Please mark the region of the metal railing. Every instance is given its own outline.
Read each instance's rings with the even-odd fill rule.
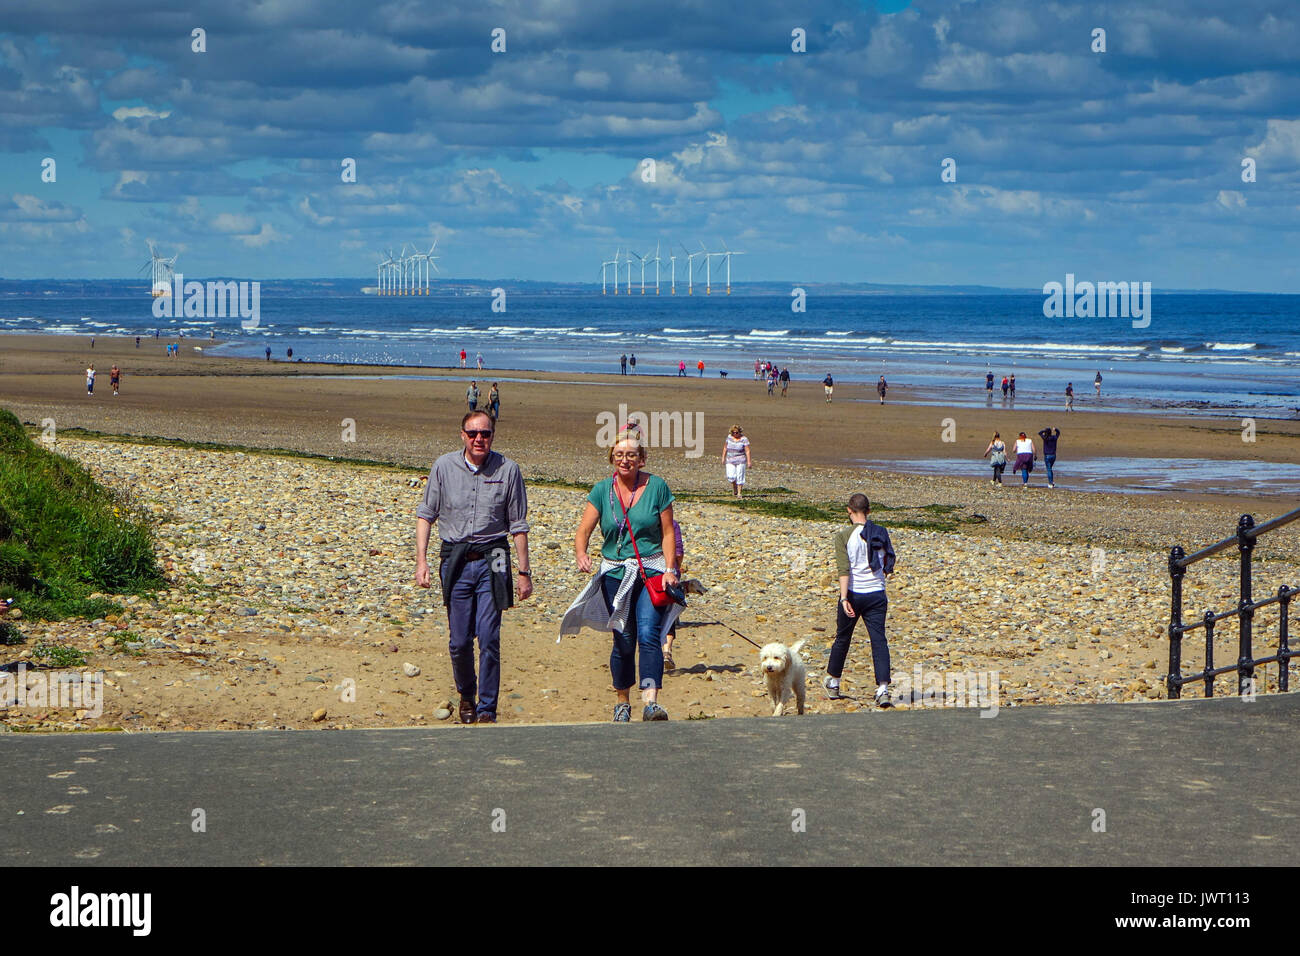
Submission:
[[[1172,605],[1169,632],[1170,650],[1167,686],[1169,699],[1180,699],[1182,686],[1199,681],[1204,681],[1206,697],[1213,697],[1215,677],[1235,670],[1238,675],[1238,695],[1243,696],[1255,693],[1255,668],[1274,661],[1279,663],[1279,691],[1289,691],[1289,661],[1300,654],[1289,646],[1289,610],[1292,599],[1300,590],[1283,585],[1275,595],[1254,602],[1252,587],[1252,556],[1257,539],[1262,535],[1300,519],[1300,508],[1256,526],[1252,515],[1241,515],[1236,534],[1188,556],[1180,546],[1173,547],[1168,559],[1172,585]],[[1240,567],[1240,599],[1235,609],[1217,614],[1208,609],[1196,623],[1183,624],[1182,584],[1185,571],[1191,565],[1233,547],[1238,547]],[[1275,603],[1280,604],[1280,630],[1277,654],[1255,659],[1252,648],[1254,615],[1257,610]],[[1233,617],[1238,621],[1238,656],[1236,664],[1214,667],[1214,646],[1215,627],[1218,622]],[[1201,672],[1182,675],[1182,636],[1201,628],[1205,629],[1205,666]]]

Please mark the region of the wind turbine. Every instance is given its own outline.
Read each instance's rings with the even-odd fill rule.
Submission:
[[[631,272],[632,256],[636,254],[630,251],[626,261],[627,267],[627,275],[626,294],[630,296],[631,294]]]
[[[724,255],[726,266],[726,294],[731,295],[731,276],[730,271],[732,255],[743,255],[743,252],[733,252],[727,248],[725,241],[720,240],[725,251]]]
[[[647,258],[633,252],[630,254],[636,257],[640,263],[641,271],[641,283],[640,294],[645,295],[645,269]]]
[[[675,295],[675,262],[676,258],[675,254],[670,252],[671,276],[670,294]]]
[[[702,254],[705,258],[706,270],[706,295],[711,295],[711,259],[716,255],[720,256],[722,253],[709,253],[701,241]]]
[[[694,276],[693,259],[701,253],[693,253],[682,243],[683,251],[687,253],[688,267],[688,295],[693,295],[693,274]]]
[[[141,273],[147,268],[151,270],[151,295],[155,298],[163,297],[171,294],[171,288],[174,275],[174,266],[179,254],[166,259],[159,255],[152,240],[147,240],[151,255],[151,259],[140,269]]]
[[[617,268],[619,252],[620,250],[616,250],[616,254],[613,260],[602,261],[601,265],[602,275],[602,295],[607,294],[606,290],[607,280],[606,282],[607,267],[612,263],[614,266],[615,277],[614,288],[614,294],[617,295]]]
[[[657,240],[654,258],[647,260],[655,263],[655,294],[660,295],[660,264],[661,260],[659,256],[660,243]]]
[[[441,272],[436,265],[436,261],[439,257],[432,255],[436,248],[437,239],[436,238],[427,253],[423,254],[423,258],[426,264],[425,275],[425,295],[430,294],[430,277],[429,268],[431,267],[434,272]]]

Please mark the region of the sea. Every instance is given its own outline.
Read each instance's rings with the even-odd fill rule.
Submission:
[[[682,361],[693,378],[704,361],[704,375],[752,377],[756,359],[789,368],[793,382],[819,383],[828,373],[839,383],[874,382],[883,374],[892,387],[913,388],[915,401],[985,400],[985,374],[1015,375],[1020,405],[1060,406],[1067,382],[1079,397],[1095,398],[1094,376],[1103,376],[1102,400],[1121,410],[1180,407],[1193,413],[1245,408],[1258,417],[1293,417],[1300,412],[1300,295],[1154,292],[1148,326],[1136,329],[1131,318],[1045,317],[1041,293],[858,293],[808,288],[802,311],[785,287],[693,294],[661,292],[602,294],[600,286],[551,288],[539,283],[482,282],[439,286],[428,296],[376,296],[358,279],[262,280],[257,328],[245,329],[237,317],[155,318],[147,282],[111,280],[0,280],[0,332],[69,335],[137,335],[190,343],[221,355],[285,358],[291,348],[295,360],[404,367],[455,367],[464,348],[472,368],[481,354],[485,368],[577,373],[618,372],[621,354],[636,355],[638,374],[676,375]]]

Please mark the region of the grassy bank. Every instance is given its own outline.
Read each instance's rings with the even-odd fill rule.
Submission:
[[[123,496],[99,485],[85,468],[32,442],[17,417],[0,408],[0,599],[11,597],[27,618],[59,619],[70,616],[100,616],[115,606],[105,599],[89,597],[96,592],[128,593],[150,589],[163,582],[154,554],[150,521]]]

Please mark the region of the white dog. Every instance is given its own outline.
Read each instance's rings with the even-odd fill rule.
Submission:
[[[799,653],[807,640],[800,640],[788,649],[784,644],[777,642],[766,644],[760,651],[760,664],[766,680],[768,695],[774,706],[773,716],[781,716],[784,712],[785,704],[793,692],[796,699],[798,714],[804,714],[806,667]]]

